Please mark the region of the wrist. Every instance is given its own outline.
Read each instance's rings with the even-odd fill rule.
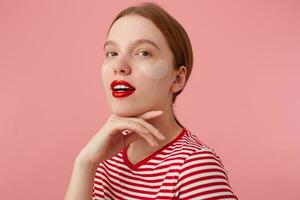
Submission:
[[[88,159],[83,157],[79,155],[79,156],[76,157],[74,164],[75,167],[82,169],[92,170],[96,170],[100,162],[101,161],[97,161],[92,159]]]

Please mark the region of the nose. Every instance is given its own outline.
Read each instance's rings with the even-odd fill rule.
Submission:
[[[119,59],[116,63],[114,67],[114,71],[115,73],[126,74],[126,75],[130,73],[131,72],[131,68],[128,61],[129,61],[127,57],[128,56],[121,56],[123,57],[119,57]]]

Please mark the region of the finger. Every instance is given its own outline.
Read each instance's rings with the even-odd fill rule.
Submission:
[[[144,119],[149,119],[157,117],[163,114],[164,112],[160,110],[156,111],[149,111],[140,115],[136,116],[139,118]]]
[[[156,138],[160,140],[164,140],[165,138],[163,134],[155,127],[151,124],[147,122],[142,119],[138,118],[131,118],[130,120],[136,121],[137,122],[141,124],[153,134]]]
[[[116,129],[120,131],[121,131],[125,129],[132,131],[126,135],[131,135],[133,132],[137,134],[143,138],[152,146],[156,146],[158,145],[156,141],[150,132],[142,125],[136,122],[130,121],[125,121],[124,123],[123,119],[120,124],[119,122],[116,126]]]

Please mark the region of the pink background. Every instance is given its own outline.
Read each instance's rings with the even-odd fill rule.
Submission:
[[[185,26],[193,45],[195,61],[193,72],[187,86],[175,105],[175,111],[180,121],[203,141],[217,151],[229,173],[230,182],[236,195],[242,200],[293,200],[300,199],[300,155],[300,122],[299,118],[300,108],[300,63],[299,59],[300,47],[300,2],[295,0],[245,1],[188,1],[156,1]],[[51,200],[63,198],[71,173],[73,160],[80,150],[108,118],[110,110],[102,89],[100,75],[100,64],[103,57],[102,46],[108,26],[118,11],[130,5],[133,1],[115,1],[111,3],[95,0],[84,1],[74,0],[38,0],[18,1],[0,0],[0,158],[0,199],[36,199]]]

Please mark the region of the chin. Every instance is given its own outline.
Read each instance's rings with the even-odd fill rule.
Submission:
[[[132,106],[134,107],[126,106],[113,106],[112,111],[114,114],[122,117],[134,117],[144,113],[150,110],[146,108],[137,107],[137,105]]]

